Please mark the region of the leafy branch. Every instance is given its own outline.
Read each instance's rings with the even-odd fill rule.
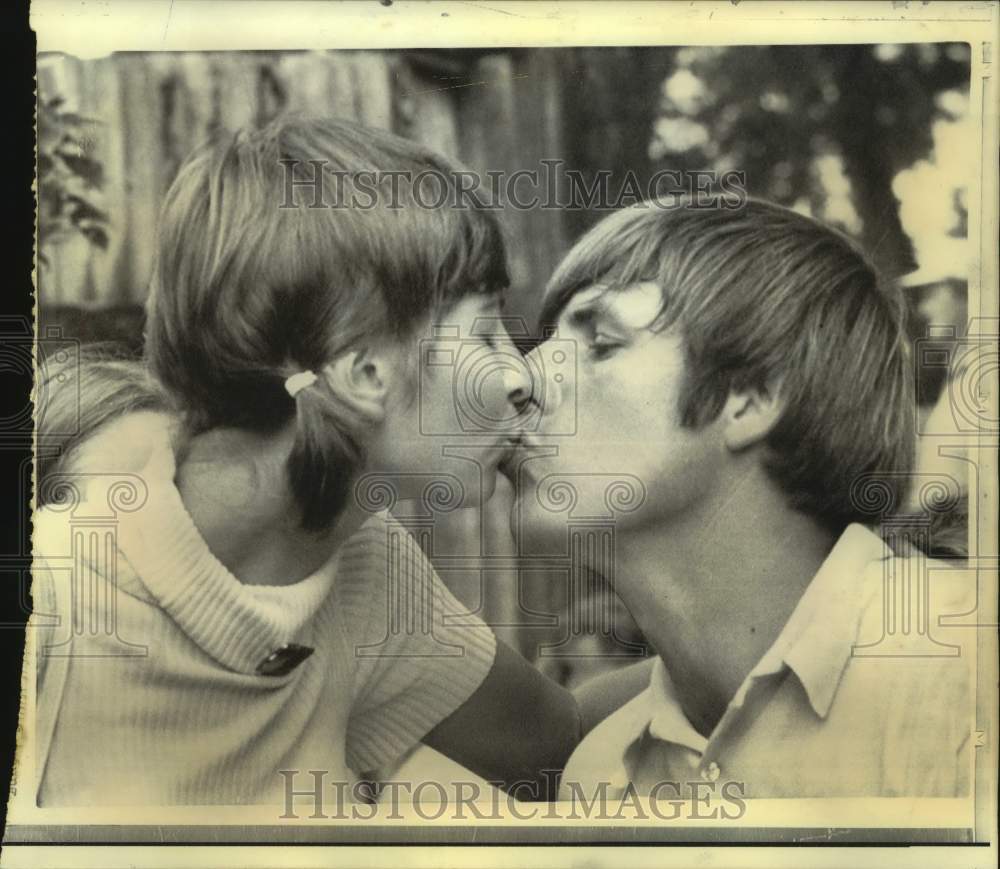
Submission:
[[[108,215],[100,206],[100,192],[103,185],[103,165],[92,156],[92,140],[86,134],[86,127],[95,125],[95,120],[62,109],[64,101],[60,96],[49,99],[39,98],[37,119],[38,235],[38,259],[47,266],[50,262],[48,251],[79,233],[92,244],[105,251],[108,245]]]

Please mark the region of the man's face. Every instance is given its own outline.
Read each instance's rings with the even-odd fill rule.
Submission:
[[[682,340],[675,332],[651,329],[663,304],[660,287],[651,283],[642,283],[611,292],[597,286],[580,291],[570,300],[557,320],[555,341],[575,344],[576,365],[563,366],[561,383],[554,383],[548,371],[543,388],[533,390],[540,407],[524,435],[524,448],[513,468],[518,497],[512,521],[514,534],[530,548],[532,541],[565,540],[567,520],[605,518],[622,530],[655,523],[667,523],[708,491],[727,456],[720,425],[711,423],[697,430],[681,427],[678,396],[684,381],[685,363]],[[534,369],[543,368],[551,352],[546,343],[535,349]]]

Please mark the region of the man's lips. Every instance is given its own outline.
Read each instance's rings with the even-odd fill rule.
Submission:
[[[520,437],[515,435],[506,439],[498,464],[498,468],[500,472],[512,479],[515,475],[523,445]]]
[[[540,469],[539,462],[531,459],[543,459],[552,455],[552,448],[547,448],[530,437],[523,434],[511,440],[511,447],[505,453],[498,469],[515,483],[519,481],[526,482],[534,478]]]

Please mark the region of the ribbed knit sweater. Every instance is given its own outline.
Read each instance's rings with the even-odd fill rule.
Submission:
[[[373,518],[319,572],[291,585],[244,585],[214,557],[184,506],[174,480],[176,471],[169,417],[144,412],[99,432],[105,456],[143,446],[128,474],[103,472],[92,465],[75,469],[71,481],[79,496],[66,505],[40,509],[34,517],[34,607],[31,637],[38,677],[35,722],[38,805],[233,804],[282,803],[286,780],[279,770],[303,771],[324,771],[328,782],[350,781],[399,757],[466,700],[488,674],[495,652],[495,636],[452,597],[410,535],[386,513]],[[283,660],[287,643],[315,649],[286,674],[260,675],[265,661]]]

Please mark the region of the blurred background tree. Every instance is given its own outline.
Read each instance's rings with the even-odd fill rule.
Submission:
[[[969,45],[953,44],[786,46],[683,48],[674,52],[672,68],[663,85],[649,154],[654,168],[745,170],[748,192],[815,214],[857,236],[886,275],[897,276],[916,267],[913,245],[903,225],[892,185],[897,174],[928,156],[934,146],[933,127],[937,120],[957,120],[964,112],[969,79]],[[954,234],[964,236],[964,201],[942,203],[944,212],[954,205]]]
[[[563,59],[565,154],[569,166],[590,174],[608,168],[617,175],[632,169],[643,188],[658,170],[736,170],[745,172],[748,192],[817,216],[857,236],[884,273],[896,277],[919,265],[911,226],[906,226],[905,191],[899,189],[899,177],[943,146],[934,132],[940,122],[955,125],[967,114],[970,57],[968,44],[911,44],[572,49]],[[936,217],[920,214],[921,221],[932,220],[938,233],[965,239],[964,177],[950,190],[941,190]],[[564,214],[568,237],[575,238],[603,215],[583,209]]]

